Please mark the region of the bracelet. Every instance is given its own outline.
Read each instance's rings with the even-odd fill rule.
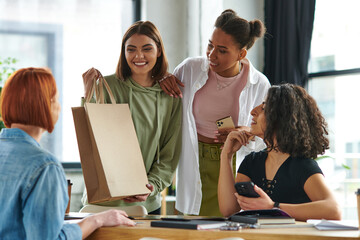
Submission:
[[[171,74],[167,75],[166,75],[162,78],[158,80],[158,83],[160,83],[166,79],[167,78],[171,76]]]
[[[274,204],[273,208],[280,208],[279,205],[281,203],[277,202],[274,202]]]

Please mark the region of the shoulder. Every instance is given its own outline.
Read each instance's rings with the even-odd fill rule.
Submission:
[[[187,58],[180,63],[176,68],[175,71],[178,70],[185,68],[197,68],[199,69],[203,67],[205,63],[206,65],[207,63],[207,61],[205,57],[200,57],[200,56],[198,57],[191,57]]]
[[[267,152],[265,151],[261,151],[257,152],[252,152],[247,155],[241,163],[239,168],[237,172],[242,173],[250,177],[251,175],[252,177],[254,170],[255,172],[262,167],[264,163],[267,155]]]
[[[108,75],[104,77],[106,81],[109,85],[119,84],[119,83],[123,82],[123,81],[117,78],[116,74],[111,74],[113,75]]]
[[[309,176],[316,173],[320,173],[323,174],[318,164],[314,159],[299,157],[292,157],[290,163],[290,167],[295,171],[304,175]]]
[[[42,169],[50,166],[54,166],[56,168],[62,168],[60,161],[52,154],[45,150],[41,148],[38,149],[33,151],[31,155],[29,160],[33,163],[34,167],[35,167],[41,170]]]
[[[267,152],[265,150],[261,150],[263,151],[251,152],[249,155],[254,159],[262,159],[267,157]]]
[[[167,94],[163,91],[161,89],[160,97],[161,95],[161,99],[160,100],[167,103],[168,104],[174,106],[181,105],[182,103],[182,98],[180,98],[172,97]]]
[[[119,94],[122,93],[127,92],[129,88],[129,84],[125,81],[117,77],[116,74],[112,74],[104,77],[110,88],[117,102],[120,102],[119,98]],[[104,87],[105,94],[107,92]],[[110,101],[110,99],[106,100],[109,101]]]
[[[31,150],[27,148],[27,156],[24,156],[24,160],[26,161],[26,166],[23,170],[24,177],[28,183],[26,188],[24,189],[24,193],[31,190],[31,186],[36,185],[36,181],[43,175],[45,174],[49,176],[53,177],[61,175],[64,175],[64,171],[62,166],[58,159],[53,155],[45,150],[41,148],[32,148]]]
[[[245,162],[245,161],[249,164],[250,162],[253,166],[253,164],[257,165],[260,161],[261,162],[266,159],[267,155],[267,153],[264,149],[263,151],[256,152],[252,152],[245,157],[243,162]]]
[[[308,165],[313,166],[318,166],[318,162],[317,164],[316,160],[310,158],[298,157],[291,157],[297,165],[310,166]]]
[[[164,111],[171,113],[171,115],[177,115],[181,114],[182,110],[182,98],[177,98],[169,96],[169,95],[162,91],[160,95],[161,96],[160,101],[161,101],[160,108],[163,112]]]

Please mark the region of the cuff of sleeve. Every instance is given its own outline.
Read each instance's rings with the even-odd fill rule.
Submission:
[[[158,189],[154,183],[153,184],[153,180],[152,182],[149,178],[148,180],[150,185],[151,184],[153,186],[153,190],[150,194],[149,196],[154,196],[158,194]]]

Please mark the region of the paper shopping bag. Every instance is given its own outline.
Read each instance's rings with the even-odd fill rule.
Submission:
[[[144,164],[128,104],[109,104],[85,103],[85,107],[76,107],[72,108],[73,115],[81,162],[87,193],[89,203],[96,203],[120,199],[128,196],[140,194],[145,194],[150,192],[146,187],[148,180]]]

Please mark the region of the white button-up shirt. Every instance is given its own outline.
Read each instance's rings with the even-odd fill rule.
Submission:
[[[193,102],[195,94],[206,82],[208,79],[209,63],[206,57],[197,57],[195,58],[188,58],[178,65],[174,71],[174,75],[183,82],[185,86],[182,90],[183,94],[182,137],[182,150],[177,172],[176,199],[176,209],[185,214],[199,214],[202,197],[202,188],[199,169],[199,158],[197,133],[195,121],[193,114]],[[267,92],[270,87],[270,83],[266,77],[252,66],[249,60],[249,73],[246,85],[242,91],[239,98],[239,104],[240,108],[237,126],[250,126],[252,118],[250,113],[253,108],[261,104],[265,99]],[[245,156],[252,151],[257,151],[266,147],[261,139],[256,137],[256,140],[241,148],[237,153],[237,169]]]

